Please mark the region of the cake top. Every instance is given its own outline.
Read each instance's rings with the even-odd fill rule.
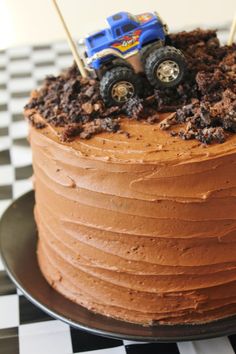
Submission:
[[[99,90],[99,79],[85,79],[81,77],[75,65],[65,71],[56,77],[47,77],[39,90],[33,92],[30,101],[25,107],[26,116],[36,128],[41,129],[49,126],[56,129],[57,134],[62,142],[74,141],[78,139],[88,139],[99,133],[106,132],[118,133],[116,141],[123,135],[127,140],[131,133],[128,125],[137,126],[137,120],[140,125],[140,135],[145,125],[152,125],[151,129],[166,139],[166,143],[180,139],[187,140],[195,139],[197,144],[222,143],[231,138],[232,134],[236,132],[236,45],[228,46],[220,46],[215,31],[204,31],[199,29],[191,32],[183,32],[170,35],[171,44],[182,51],[186,59],[187,69],[184,79],[177,87],[173,88],[158,89],[151,86],[143,74],[139,74],[139,79],[142,85],[142,98],[134,97],[121,105],[106,107]],[[174,113],[163,116],[162,112]]]

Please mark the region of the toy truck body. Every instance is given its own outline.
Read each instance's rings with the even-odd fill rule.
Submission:
[[[119,12],[107,18],[109,28],[104,29],[89,36],[85,39],[86,49],[85,53],[87,68],[98,76],[100,80],[100,92],[104,102],[108,105],[120,105],[127,101],[133,96],[142,94],[142,85],[140,72],[145,74],[151,86],[161,88],[173,87],[179,84],[184,75],[185,67],[185,59],[182,53],[174,47],[167,45],[168,33],[168,29],[166,24],[164,24],[157,12],[140,14],[135,16],[127,12]]]
[[[163,23],[157,13],[145,13],[135,16],[125,12],[121,12],[107,18],[107,20],[109,27],[94,34],[86,38],[85,42],[87,47],[88,63],[90,66],[96,70],[100,69],[103,64],[109,61],[113,58],[119,58],[126,59],[131,56],[136,54],[146,45],[155,41],[160,41],[165,42],[167,31],[167,27]]]

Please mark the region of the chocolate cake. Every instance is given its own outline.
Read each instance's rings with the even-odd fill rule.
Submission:
[[[37,254],[41,271],[52,287],[69,299],[97,313],[127,321],[147,325],[163,324],[204,323],[236,314],[236,82],[236,46],[220,46],[215,31],[196,31],[171,35],[172,43],[183,52],[187,60],[188,68],[184,81],[175,89],[153,90],[144,77],[140,76],[143,83],[143,97],[134,97],[122,106],[106,108],[100,96],[97,80],[82,79],[74,65],[57,77],[48,77],[40,90],[34,91],[24,113],[30,123],[30,142],[32,148],[36,198],[35,215],[39,238]]]

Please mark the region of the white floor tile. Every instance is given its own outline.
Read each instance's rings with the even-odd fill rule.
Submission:
[[[123,340],[124,345],[128,345],[137,344],[137,342],[138,341],[135,341]],[[138,342],[140,344],[145,344],[148,342]]]
[[[57,66],[61,69],[67,68],[68,67],[72,65],[73,63],[73,61],[72,56],[61,56],[63,57],[59,57],[57,61]]]
[[[186,342],[178,343],[178,347],[180,352],[180,354],[235,354],[235,353],[227,337],[220,337],[222,338],[218,338],[207,340],[196,341],[190,342]]]
[[[0,271],[4,270],[4,266],[1,259],[1,255],[0,257]]]
[[[0,296],[0,329],[4,328],[17,327],[19,324],[19,300],[18,295],[8,295],[4,296]]]
[[[9,199],[8,199],[6,200],[0,200],[0,218],[11,203],[13,201]]]
[[[25,193],[31,190],[32,188],[32,181],[30,177],[29,179],[23,180],[15,181],[13,187],[13,198],[15,199],[19,197]]]
[[[21,296],[19,295],[23,295],[23,294],[21,290],[17,288],[16,290],[18,295]]]
[[[10,148],[11,144],[11,138],[10,140],[9,136],[5,136],[7,137],[0,137],[0,151],[5,150]]]
[[[8,66],[8,69],[10,73],[25,73],[32,72],[33,68],[33,65],[30,59],[27,60],[11,61]]]
[[[29,99],[28,97],[24,97],[20,98],[11,98],[9,102],[9,110],[12,114],[15,113],[22,113],[25,106]]]
[[[28,134],[28,125],[25,119],[21,121],[15,122],[10,125],[9,129],[9,133],[12,138],[19,138],[26,137]]]
[[[34,71],[33,76],[38,80],[46,79],[45,78],[46,76],[51,75],[57,75],[59,72],[56,66],[54,65],[55,66],[39,67]]]
[[[20,146],[11,146],[10,150],[11,160],[14,167],[19,167],[31,164],[32,162],[32,155],[30,147]]]
[[[194,343],[189,341],[190,342],[183,342],[177,343],[177,344],[180,354],[197,354],[196,349],[194,346]]]
[[[9,126],[11,122],[11,117],[10,112],[0,112],[0,128],[3,127]]]
[[[9,77],[7,72],[5,71],[0,71],[0,82],[3,83],[7,83],[8,79],[8,77]]]
[[[38,51],[33,51],[32,56],[32,60],[33,58],[34,63],[41,63],[47,61],[55,61],[55,52],[52,50],[36,50]]]
[[[12,78],[9,82],[8,85],[8,89],[11,91],[9,92],[14,92],[29,91],[35,88],[35,83],[34,79],[30,77],[29,78],[25,77],[27,78],[22,78],[21,80]]]
[[[5,54],[1,54],[0,57],[0,66],[3,66],[7,64],[8,60],[7,55]]]
[[[1,90],[0,95],[0,104],[4,104],[4,103],[8,102],[9,96],[8,92],[4,90]]]
[[[3,185],[12,184],[14,180],[14,169],[12,165],[8,165],[4,166],[4,165],[0,167],[0,186]]]
[[[11,48],[7,50],[7,53],[9,57],[17,57],[26,56],[31,54],[31,48],[28,46],[21,46],[17,47]]]
[[[72,348],[70,332],[69,326],[60,321],[47,321],[33,324],[29,324],[20,326],[19,331],[19,337],[20,353],[23,354],[70,354],[73,352]]]
[[[53,48],[58,52],[70,51],[70,49],[67,42],[65,41],[61,42],[58,42],[53,44]]]

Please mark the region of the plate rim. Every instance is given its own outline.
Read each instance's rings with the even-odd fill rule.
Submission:
[[[76,329],[91,333],[91,334],[115,339],[120,340],[129,340],[138,342],[171,343],[198,340],[209,339],[236,334],[236,315],[203,324],[163,325],[157,325],[150,328],[169,328],[170,330],[177,327],[182,328],[185,332],[188,331],[189,327],[199,328],[199,334],[186,335],[182,337],[169,337],[147,336],[117,333],[118,332],[108,331],[94,327],[88,326],[82,323],[75,321],[64,316],[57,311],[52,309],[30,294],[18,280],[10,266],[4,254],[4,250],[2,246],[3,242],[2,229],[2,225],[6,216],[10,213],[14,207],[15,203],[21,203],[27,198],[34,198],[34,190],[30,190],[14,200],[11,203],[5,210],[0,219],[0,253],[4,269],[7,273],[10,279],[29,301],[55,319],[60,320]],[[222,323],[222,325],[229,320],[235,320],[235,329],[230,330],[224,329],[215,333],[202,332],[204,327],[206,328],[210,325],[215,324]],[[122,321],[109,317],[91,312],[80,305],[76,304],[74,305],[84,309],[95,316],[101,316],[107,320],[118,321],[116,322],[124,323],[127,327],[129,322]],[[139,327],[140,328],[148,328],[141,325],[130,323],[130,325]],[[55,289],[51,288],[54,293],[59,294]],[[66,301],[73,302],[65,298]]]

